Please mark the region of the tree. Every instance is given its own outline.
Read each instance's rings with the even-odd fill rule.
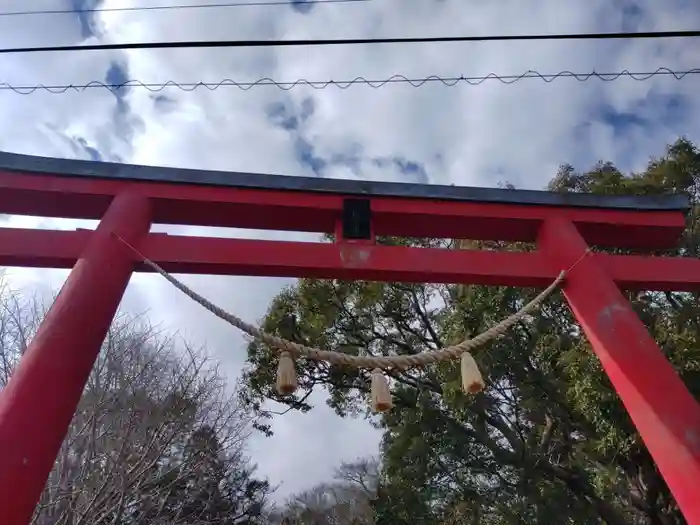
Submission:
[[[252,478],[250,469],[240,468],[241,458],[228,454],[223,450],[216,431],[211,425],[204,425],[192,432],[175,468],[171,468],[157,477],[155,484],[158,488],[150,499],[142,499],[143,503],[138,511],[139,521],[144,523],[185,524],[249,525],[260,523],[265,497],[269,489],[269,483]]]
[[[253,525],[261,522],[259,516],[270,492],[269,483],[254,476],[254,468],[243,454],[243,448],[250,431],[250,416],[237,401],[237,393],[228,392],[226,380],[210,362],[205,353],[157,330],[139,316],[119,315],[113,324],[96,363],[33,518],[35,525],[144,525],[148,524],[199,525],[203,523]],[[40,303],[33,298],[12,290],[5,283],[0,289],[0,389],[5,384],[44,314]]]
[[[376,499],[380,473],[378,461],[372,458],[359,460],[349,463],[344,463],[337,469],[331,482],[319,484],[306,491],[292,496],[281,511],[270,516],[270,521],[276,525],[375,525],[372,503]]]
[[[385,430],[382,447],[383,480],[375,506],[377,523],[430,525],[455,522],[501,525],[527,523],[672,525],[684,522],[660,474],[562,298],[556,294],[533,316],[520,322],[507,335],[474,353],[488,383],[484,393],[469,397],[461,393],[457,365],[446,363],[392,374],[395,409],[374,422]],[[480,332],[519,309],[536,291],[501,287],[447,286],[319,280],[302,280],[275,297],[263,322],[264,329],[289,338],[287,318],[295,319],[295,335],[311,346],[338,348],[355,355],[359,348],[373,355],[411,354],[449,345]],[[552,191],[633,194],[687,193],[693,200],[687,231],[678,250],[665,252],[688,257],[700,257],[700,151],[687,140],[678,140],[661,159],[652,159],[644,172],[625,176],[610,163],[601,163],[585,174],[564,165],[549,186]],[[291,398],[280,398],[274,391],[274,351],[255,341],[249,345],[244,400],[263,418],[272,416],[264,410],[266,399],[283,403],[293,410],[310,411],[309,395],[316,388],[328,390],[328,402],[340,416],[365,415],[370,382],[368,371],[304,361],[297,362],[300,390]],[[642,292],[628,295],[640,316],[693,393],[700,395],[700,294]],[[455,241],[433,239],[379,239],[383,243],[455,248]],[[528,250],[532,247],[488,243],[491,248]]]

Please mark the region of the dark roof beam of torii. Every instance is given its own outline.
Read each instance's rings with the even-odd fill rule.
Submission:
[[[114,181],[158,182],[212,186],[224,188],[257,189],[374,197],[392,197],[492,204],[502,204],[626,210],[670,211],[687,210],[689,206],[687,198],[681,195],[645,196],[619,195],[598,195],[509,189],[426,184],[350,180],[254,173],[201,170],[124,164],[105,162],[42,157],[0,152],[0,171],[88,179],[104,179]]]
[[[683,195],[649,196],[604,196],[537,191],[358,181],[127,165],[0,153],[0,213],[99,220],[115,194],[130,190],[146,194],[154,201],[154,223],[333,233],[342,214],[344,201],[349,197],[369,200],[374,234],[407,237],[432,237],[531,242],[535,240],[543,220],[556,215],[564,215],[575,223],[587,242],[592,245],[626,248],[661,249],[675,246],[684,228],[689,202]]]

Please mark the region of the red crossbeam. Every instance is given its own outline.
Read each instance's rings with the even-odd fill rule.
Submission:
[[[120,192],[135,192],[150,198],[153,204],[153,223],[178,224],[329,233],[333,232],[341,215],[344,196],[339,194],[247,189],[181,184],[168,184],[120,180],[61,177],[38,175],[20,176],[16,173],[0,171],[0,213],[97,220],[102,217],[114,196]],[[626,248],[669,248],[675,246],[685,226],[684,216],[676,211],[638,211],[592,208],[561,208],[544,206],[447,201],[411,198],[375,197],[370,198],[374,233],[381,236],[456,238],[534,242],[543,221],[554,217],[565,216],[575,224],[588,244]]]
[[[334,244],[178,236],[154,233],[147,237],[140,248],[151,259],[172,273],[190,274],[235,275],[328,278],[409,282],[464,283],[495,285],[543,287],[551,283],[561,269],[539,252],[515,252],[471,251],[363,245],[346,243]],[[71,268],[88,243],[92,232],[87,230],[64,231],[0,228],[0,266],[56,268]],[[596,261],[622,289],[635,289],[670,291],[700,291],[700,260],[691,258],[596,255]],[[140,265],[138,271],[151,271],[147,266]]]

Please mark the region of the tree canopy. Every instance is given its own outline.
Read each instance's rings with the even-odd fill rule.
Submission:
[[[383,429],[381,468],[375,497],[371,499],[377,525],[469,523],[491,525],[543,523],[672,525],[684,523],[676,504],[596,358],[560,294],[550,297],[539,313],[522,321],[503,337],[473,353],[487,382],[484,392],[474,397],[461,393],[458,365],[446,362],[415,370],[392,373],[395,409],[372,421]],[[283,337],[315,346],[357,354],[360,349],[374,355],[412,354],[449,345],[476,334],[519,309],[537,291],[502,287],[362,282],[302,279],[274,298],[261,328]],[[685,257],[700,257],[700,150],[683,138],[669,146],[664,156],[650,161],[645,171],[625,175],[611,163],[601,162],[585,173],[564,164],[548,186],[551,191],[603,194],[644,194],[686,193],[695,205],[688,217],[688,227],[677,250],[666,252]],[[369,371],[306,361],[296,363],[300,387],[294,396],[281,398],[274,390],[275,353],[262,343],[250,343],[243,398],[259,417],[258,428],[269,432],[265,402],[272,399],[294,410],[309,411],[309,394],[316,389],[326,389],[329,405],[342,417],[368,416]],[[638,313],[693,394],[700,395],[700,298],[698,294],[642,292],[628,295]],[[381,239],[378,243],[457,248],[457,239]],[[531,249],[498,243],[498,249]]]

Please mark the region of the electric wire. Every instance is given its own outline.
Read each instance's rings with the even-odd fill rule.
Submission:
[[[633,33],[625,32],[599,33],[553,34],[495,35],[436,37],[406,37],[327,39],[263,40],[227,40],[152,42],[50,46],[7,48],[0,48],[0,54],[52,52],[100,51],[113,50],[221,48],[279,47],[324,46],[371,44],[447,43],[452,42],[532,41],[549,40],[587,40],[634,39],[691,38],[700,36],[700,30],[686,31],[640,32]]]
[[[194,9],[228,8],[239,7],[252,7],[259,6],[263,7],[272,6],[300,6],[306,4],[325,4],[358,3],[369,2],[373,0],[306,0],[297,2],[288,0],[264,0],[255,2],[224,2],[200,4],[181,4],[157,6],[142,6],[78,9],[74,10],[70,9],[50,9],[0,12],[0,17],[44,15],[67,14],[84,14],[106,12],[162,11],[169,10]]]
[[[487,81],[495,80],[508,85],[527,79],[538,79],[548,83],[561,78],[571,78],[581,82],[597,79],[606,82],[616,81],[621,78],[627,78],[641,82],[657,76],[671,77],[680,80],[688,76],[700,74],[700,68],[681,71],[675,71],[665,67],[660,67],[656,71],[646,72],[630,72],[626,70],[612,73],[574,73],[566,70],[555,74],[544,74],[531,70],[519,75],[497,75],[493,73],[483,76],[465,76],[443,77],[434,75],[418,78],[409,78],[402,75],[394,75],[388,78],[379,80],[369,80],[362,77],[357,77],[351,80],[341,80],[311,81],[304,79],[286,82],[279,82],[267,77],[251,82],[240,82],[225,78],[219,82],[198,82],[194,83],[169,81],[161,83],[146,83],[139,80],[130,80],[124,83],[112,84],[95,81],[83,84],[45,85],[22,86],[0,83],[0,91],[10,91],[22,95],[30,95],[42,90],[54,94],[63,94],[69,91],[83,92],[89,89],[102,88],[112,91],[134,88],[143,88],[151,92],[160,92],[169,87],[191,92],[199,88],[205,88],[212,92],[224,87],[235,87],[245,92],[256,87],[271,86],[287,91],[297,87],[305,86],[320,90],[333,86],[340,89],[347,89],[356,85],[364,85],[376,89],[392,84],[406,84],[414,88],[419,88],[427,84],[436,83],[449,87],[454,87],[461,83],[465,83],[471,86],[477,86]]]

